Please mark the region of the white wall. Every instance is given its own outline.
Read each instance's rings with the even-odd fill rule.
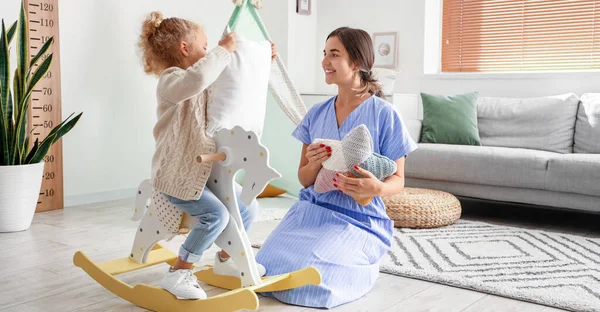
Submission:
[[[317,6],[313,3],[311,15],[301,15],[296,13],[296,0],[287,0],[289,5],[288,12],[288,16],[289,20],[288,29],[289,52],[287,65],[290,77],[299,93],[314,93],[315,89],[315,78],[317,66],[313,57],[315,51],[318,47],[315,40],[317,33],[317,24],[318,10]]]
[[[316,66],[315,65],[315,59],[311,57],[316,49],[315,43],[315,37],[317,33],[317,10],[316,5],[313,5],[311,16],[296,14],[296,0],[271,0],[264,2],[263,7],[259,12],[264,23],[268,29],[269,34],[277,46],[277,50],[285,64],[291,79],[299,93],[314,93],[315,89],[314,79]]]
[[[425,0],[331,0],[317,1],[318,11],[317,30],[317,44],[322,44],[329,32],[340,26],[348,26],[361,28],[370,33],[377,32],[397,31],[399,44],[398,51],[398,68],[401,72],[396,80],[395,93],[412,93],[425,92],[445,94],[449,95],[477,90],[484,96],[499,96],[518,97],[541,96],[570,92],[578,94],[586,92],[600,92],[600,86],[597,82],[600,78],[600,73],[592,74],[579,74],[575,73],[555,75],[519,75],[518,77],[485,79],[478,77],[467,79],[455,78],[447,79],[436,76],[423,76],[424,58],[424,36]],[[324,84],[320,70],[316,76],[316,92],[327,92],[332,89]],[[318,52],[318,60],[323,52]]]
[[[278,53],[287,67],[288,63],[289,39],[287,30],[289,26],[289,17],[287,13],[289,6],[289,1],[283,0],[278,1],[268,1],[267,3],[263,3],[263,7],[259,11],[259,13],[263,22],[267,28],[269,35],[274,43],[276,44]]]

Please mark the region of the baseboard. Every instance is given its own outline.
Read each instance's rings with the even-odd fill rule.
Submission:
[[[68,207],[89,204],[131,198],[135,197],[136,190],[138,189],[133,188],[127,189],[113,190],[95,193],[82,194],[76,195],[65,196],[64,201],[64,206]]]

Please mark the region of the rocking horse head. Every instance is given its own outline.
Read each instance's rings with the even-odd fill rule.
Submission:
[[[240,198],[246,205],[250,205],[252,201],[264,190],[269,182],[282,176],[278,172],[269,166],[269,154],[267,149],[259,141],[258,135],[252,131],[247,131],[237,125],[232,129],[220,129],[215,136],[215,140],[220,149],[226,151],[227,158],[223,164],[235,172],[243,169],[245,172],[242,191]]]

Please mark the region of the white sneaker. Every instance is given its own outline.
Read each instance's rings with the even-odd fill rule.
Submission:
[[[230,258],[224,261],[221,261],[220,256],[220,252],[217,252],[215,258],[215,263],[213,269],[214,273],[220,275],[240,277],[240,273],[234,261]],[[264,266],[258,263],[257,262],[257,267],[259,274],[261,277],[266,274],[266,270]]]
[[[207,295],[200,286],[196,277],[191,270],[174,270],[170,269],[160,284],[160,287],[168,291],[174,295],[179,299],[206,299]]]

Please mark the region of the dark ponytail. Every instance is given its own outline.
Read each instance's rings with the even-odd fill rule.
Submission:
[[[370,93],[374,95],[379,97],[383,97],[385,96],[381,85],[373,76],[373,72],[371,71],[368,72],[364,70],[360,70],[361,78],[361,85],[365,84],[365,89]]]
[[[369,93],[379,97],[384,97],[384,93],[381,84],[373,77],[372,68],[375,56],[373,46],[372,40],[369,34],[363,30],[346,27],[340,27],[329,34],[328,39],[331,37],[337,37],[342,43],[344,47],[348,52],[351,63],[358,65],[360,69],[358,74],[360,75],[361,87],[355,90],[357,93],[362,94]]]

